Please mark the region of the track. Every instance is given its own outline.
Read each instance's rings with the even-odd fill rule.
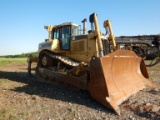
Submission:
[[[70,66],[74,67],[79,65],[79,62],[77,62],[73,60],[68,57],[63,56],[52,53],[47,51],[43,51],[41,54],[41,55],[45,55],[44,54],[55,60],[57,60],[69,66]]]

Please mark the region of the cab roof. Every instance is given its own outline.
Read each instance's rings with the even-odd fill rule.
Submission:
[[[70,22],[66,22],[58,25],[50,26],[52,25],[46,26],[44,26],[45,29],[52,28],[53,29],[54,28],[58,28],[59,27],[71,25],[74,26],[79,26],[77,24]]]

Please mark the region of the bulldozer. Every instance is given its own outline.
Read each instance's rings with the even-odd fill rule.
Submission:
[[[120,115],[120,110],[119,105],[126,100],[132,95],[145,88],[147,84],[149,86],[154,86],[154,84],[149,80],[149,76],[144,62],[142,58],[138,57],[132,50],[121,50],[116,44],[110,20],[105,20],[103,25],[105,29],[107,34],[102,33],[99,28],[97,15],[98,14],[94,13],[90,15],[89,20],[91,24],[91,30],[87,31],[86,29],[87,19],[82,20],[83,25],[83,29],[78,25],[72,22],[68,22],[53,26],[49,25],[44,27],[48,32],[48,39],[45,39],[45,41],[39,44],[38,53],[38,57],[35,58],[30,55],[28,58],[28,72],[31,76],[31,65],[33,62],[37,62],[36,70],[35,71],[36,75],[50,81],[60,81],[71,85],[83,90],[87,90],[93,98],[105,106],[110,108],[114,110],[116,114]]]

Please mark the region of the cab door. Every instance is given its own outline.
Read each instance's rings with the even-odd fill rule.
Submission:
[[[61,31],[60,36],[60,49],[63,50],[70,50],[70,46],[71,34],[71,26],[64,26],[60,28],[60,33]]]

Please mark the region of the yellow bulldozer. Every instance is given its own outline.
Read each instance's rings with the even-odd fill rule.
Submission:
[[[35,73],[46,80],[54,81],[54,80],[63,82],[74,86],[80,89],[84,90],[88,90],[91,96],[96,100],[105,106],[112,108],[120,116],[120,110],[119,106],[122,102],[126,100],[132,95],[146,87],[144,85],[153,86],[153,83],[149,81],[148,73],[144,62],[142,58],[138,57],[133,51],[129,50],[122,50],[116,45],[115,38],[113,34],[111,24],[109,20],[104,20],[104,27],[108,33],[107,35],[102,34],[102,33],[99,29],[97,17],[96,13],[90,14],[89,20],[91,24],[91,30],[89,30],[87,34],[86,29],[86,25],[87,21],[85,18],[83,21],[83,29],[78,25],[71,22],[61,24],[52,26],[43,26],[49,33],[48,39],[45,39],[45,41],[39,44],[38,55],[37,59],[30,55],[28,58],[28,72],[31,76],[31,65],[33,62],[37,62]]]

